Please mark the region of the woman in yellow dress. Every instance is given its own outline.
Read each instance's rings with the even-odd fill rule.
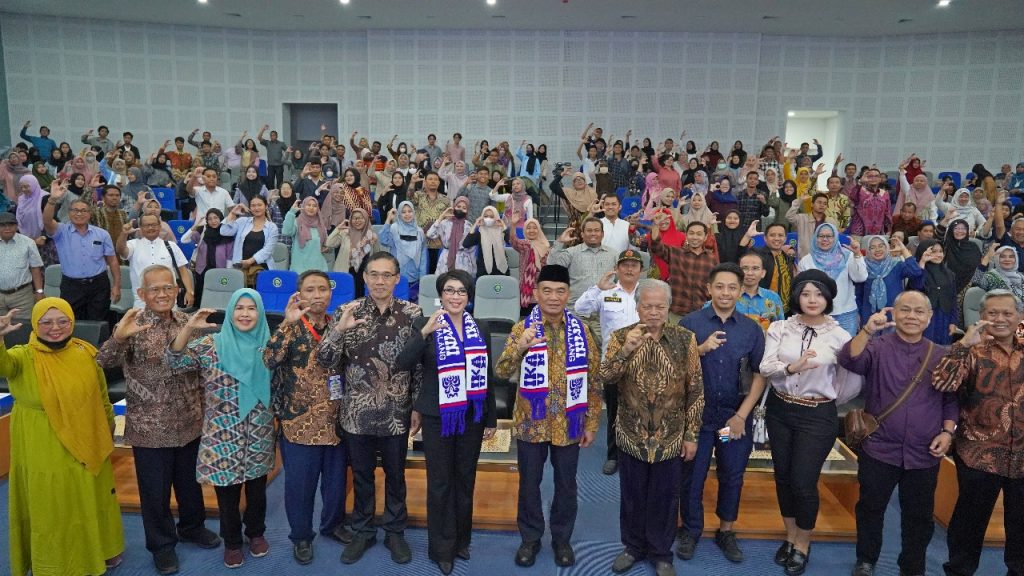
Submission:
[[[124,545],[122,521],[115,491],[111,462],[113,415],[103,372],[95,362],[96,347],[73,336],[74,315],[67,301],[57,298],[44,298],[33,306],[31,320],[33,331],[27,344],[8,349],[0,339],[0,376],[7,378],[14,401],[10,424],[11,459],[9,486],[10,561],[13,575],[24,576],[30,571],[35,576],[99,575],[120,564]],[[12,323],[16,309],[0,317],[0,337],[20,328],[21,323]]]

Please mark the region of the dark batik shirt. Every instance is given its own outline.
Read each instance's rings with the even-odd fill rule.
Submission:
[[[263,352],[263,360],[268,369],[272,370],[271,391],[272,411],[280,422],[284,436],[289,442],[306,445],[337,445],[340,441],[335,429],[340,401],[331,401],[327,378],[332,373],[316,361],[316,354],[319,342],[302,321],[281,326],[272,336]],[[330,325],[329,320],[323,325],[313,327],[321,338],[328,332]]]
[[[333,329],[326,334],[317,352],[317,360],[324,368],[337,371],[344,375],[344,391],[339,412],[339,421],[346,432],[363,435],[389,436],[407,433],[413,400],[420,382],[411,372],[397,370],[397,359],[411,333],[414,319],[423,315],[419,305],[395,298],[382,314],[370,296],[356,300],[355,318],[367,320],[341,334]],[[335,322],[340,318],[342,311],[340,307],[335,313]]]

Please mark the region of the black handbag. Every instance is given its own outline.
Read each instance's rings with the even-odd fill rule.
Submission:
[[[172,271],[175,278],[178,289],[176,300],[176,303],[179,308],[186,308],[185,299],[187,289],[181,277],[180,268],[177,262],[173,251],[168,241],[164,240],[165,246],[171,258],[173,269]]]

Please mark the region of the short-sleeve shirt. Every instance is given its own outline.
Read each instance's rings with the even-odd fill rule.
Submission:
[[[200,219],[204,218],[210,208],[217,208],[226,216],[235,203],[229,193],[224,189],[218,186],[211,192],[204,186],[199,186],[194,189],[194,193],[196,206],[196,218]]]
[[[10,241],[0,240],[0,290],[12,290],[31,282],[30,268],[42,267],[43,263],[35,243],[32,239],[16,232]]]
[[[107,271],[106,257],[115,255],[113,243],[108,232],[100,227],[89,225],[85,233],[79,232],[72,223],[60,223],[53,237],[61,265],[62,274],[70,278],[79,279],[85,279],[94,277]]]
[[[764,353],[765,341],[764,332],[757,323],[736,310],[723,322],[711,306],[690,313],[680,321],[680,325],[693,332],[698,343],[702,343],[716,331],[725,331],[726,344],[701,356],[704,388],[704,410],[702,422],[702,430],[719,430],[735,414],[744,397],[740,388],[740,363],[745,361],[751,371],[757,373]]]
[[[154,265],[164,266],[171,270],[176,279],[178,275],[177,267],[185,266],[187,261],[177,244],[172,242],[166,242],[158,237],[152,241],[144,238],[140,238],[127,241],[128,257],[130,272],[131,284],[134,291],[142,286],[142,273],[148,267]],[[135,294],[134,307],[143,309],[144,303],[139,296]]]

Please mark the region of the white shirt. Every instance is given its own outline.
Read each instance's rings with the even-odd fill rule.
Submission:
[[[618,282],[614,288],[602,291],[596,285],[591,287],[580,296],[575,305],[575,310],[578,315],[588,316],[596,312],[600,314],[600,322],[602,337],[602,358],[606,349],[610,334],[616,330],[639,321],[635,298],[636,287],[629,293]]]
[[[164,240],[157,237],[154,241],[143,238],[127,240],[128,260],[130,271],[130,276],[134,297],[134,307],[143,309],[144,303],[135,291],[142,286],[142,273],[148,267],[154,265],[162,265],[173,271],[176,280],[178,276],[178,267],[187,266],[187,260],[176,243],[167,242],[174,257],[173,262]]]
[[[603,226],[604,234],[602,243],[616,252],[617,254],[629,248],[629,222],[621,218],[616,218],[615,222],[612,222],[606,217],[600,219]]]
[[[43,268],[43,263],[34,240],[16,232],[10,241],[0,240],[0,289],[11,290],[33,281],[29,268]]]
[[[835,279],[838,293],[833,300],[833,309],[831,313],[833,317],[837,315],[857,310],[855,283],[865,282],[868,277],[865,257],[856,258],[850,254],[846,266]],[[798,271],[816,269],[812,254],[808,254],[799,260]]]
[[[194,197],[196,205],[195,219],[204,219],[209,209],[214,208],[219,210],[223,213],[225,218],[235,203],[229,193],[224,189],[218,186],[211,192],[205,186],[199,186],[194,188]]]

